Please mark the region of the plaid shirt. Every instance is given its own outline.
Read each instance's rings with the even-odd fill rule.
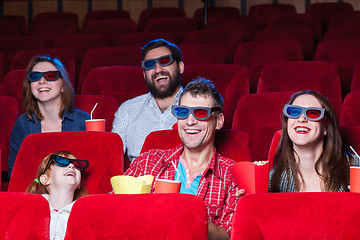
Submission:
[[[222,227],[230,234],[234,212],[237,201],[235,194],[239,189],[236,185],[230,172],[230,166],[234,164],[235,161],[222,157],[215,151],[208,167],[204,172],[201,178],[197,192],[197,196],[205,202],[208,219],[215,224]],[[150,174],[159,179],[165,179],[174,180],[175,174],[175,170],[171,162],[174,162],[175,166],[177,166],[179,162],[179,157],[183,150],[183,145],[179,145],[176,148],[168,150],[151,150],[142,154],[136,159],[132,163],[124,175],[134,176],[136,177]],[[154,183],[151,190],[154,191]]]

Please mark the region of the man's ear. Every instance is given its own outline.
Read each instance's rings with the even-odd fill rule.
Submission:
[[[221,113],[217,116],[216,130],[220,130],[223,126],[224,124],[224,119],[225,121],[224,116],[224,115],[225,114]]]
[[[183,61],[180,61],[178,65],[179,67],[180,74],[182,74],[184,71],[185,66],[184,65]]]
[[[48,176],[45,174],[44,174],[40,176],[40,179],[39,179],[42,185],[46,186],[50,184],[50,180]]]

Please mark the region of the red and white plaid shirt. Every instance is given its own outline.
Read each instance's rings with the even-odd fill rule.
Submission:
[[[234,161],[221,156],[214,150],[213,156],[207,169],[203,172],[200,181],[196,195],[202,199],[206,206],[208,220],[222,227],[230,234],[234,212],[237,201],[235,194],[239,189],[238,189],[230,172],[230,166],[234,164]],[[126,175],[138,177],[149,174],[154,176],[157,179],[165,179],[174,180],[175,174],[175,170],[172,162],[177,166],[179,162],[179,157],[183,150],[183,145],[180,145],[175,148],[168,150],[151,150],[142,154],[134,160],[125,174]],[[151,190],[154,191],[154,183]]]

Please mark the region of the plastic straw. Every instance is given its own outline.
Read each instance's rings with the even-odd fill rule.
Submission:
[[[95,109],[98,104],[99,103],[96,103],[92,110],[90,116],[91,114],[91,121],[93,118],[93,116],[92,116]]]
[[[360,157],[357,152],[356,152],[352,146],[350,146],[351,149],[360,160]]]
[[[176,172],[177,172],[178,176],[176,181],[178,181],[180,176],[180,173],[175,165],[173,161],[171,161],[171,162],[174,167]]]

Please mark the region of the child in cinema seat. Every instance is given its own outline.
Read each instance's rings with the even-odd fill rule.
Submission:
[[[77,199],[88,194],[87,190],[81,185],[81,171],[83,171],[90,166],[88,160],[78,160],[72,153],[65,151],[59,151],[45,157],[40,164],[35,180],[27,187],[26,192],[41,194],[48,200],[49,204],[51,217],[50,224],[50,239],[64,239],[68,220],[72,206]]]

